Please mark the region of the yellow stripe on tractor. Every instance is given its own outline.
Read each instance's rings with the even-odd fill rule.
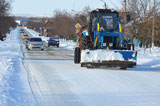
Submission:
[[[98,22],[97,25],[98,32],[100,32],[100,26]]]
[[[98,46],[97,45],[98,38],[97,36],[95,42],[94,47]],[[97,25],[98,32],[100,32],[100,26],[98,22]]]
[[[119,25],[119,30],[120,34],[122,32],[122,28],[120,23]]]
[[[97,36],[95,42],[94,47],[98,46],[97,45],[98,38]]]

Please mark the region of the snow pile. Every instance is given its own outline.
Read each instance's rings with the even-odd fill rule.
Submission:
[[[14,71],[13,66],[13,60],[18,54],[19,56],[19,52],[18,48],[19,50],[18,44],[15,44],[15,42],[17,42],[16,38],[18,38],[11,35],[16,32],[12,32],[11,34],[10,32],[10,37],[7,33],[7,37],[6,41],[0,42],[0,58],[1,56],[0,61],[0,95],[1,93],[0,98],[0,104],[1,106],[3,105],[7,105],[7,99],[11,99],[8,97],[10,97],[8,93],[10,91],[11,87],[9,85],[9,81],[13,71]]]
[[[7,70],[12,70],[12,66],[13,64],[10,58],[9,58],[5,56],[0,55],[1,56],[0,61],[0,104],[1,106],[7,104],[7,100],[6,102],[7,96],[5,92],[6,91],[9,89],[8,83],[6,79],[9,79],[11,73]]]
[[[98,50],[83,50],[81,53],[81,62],[101,62],[105,60],[105,61],[108,60],[122,60],[123,61],[124,60],[123,56],[119,53],[115,53],[114,51]]]
[[[146,67],[144,66],[151,67],[157,70],[158,68],[160,71],[160,48],[156,47],[153,48],[152,50],[151,48],[151,53],[149,48],[145,50],[142,48],[138,48],[137,63],[138,65],[142,66]]]
[[[20,39],[19,28],[16,29],[11,31],[10,34],[7,34],[7,38],[6,41],[0,41],[0,80],[0,106],[20,106],[29,105],[27,106],[33,105],[35,104],[32,93],[31,92],[29,87],[28,82],[26,75],[25,70],[22,63],[23,63],[22,46],[20,42]]]
[[[72,50],[75,48],[76,43],[71,40],[60,39],[60,47],[62,48],[66,48]]]
[[[141,48],[138,48],[138,53],[141,55],[153,57],[159,57],[160,59],[160,48],[156,47],[155,47],[151,49],[149,48],[145,49]]]

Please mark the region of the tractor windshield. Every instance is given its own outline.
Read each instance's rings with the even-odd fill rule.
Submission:
[[[114,25],[113,16],[103,16],[100,22],[100,30],[102,31],[109,32],[113,32],[114,28]]]
[[[119,26],[118,21],[118,17],[119,17],[117,13],[116,12],[113,12],[109,13],[95,13],[91,14],[91,18],[92,16],[91,21],[91,29],[93,33],[94,31],[97,27],[97,23],[99,23],[100,31],[103,32],[118,32],[119,28],[118,29]]]
[[[104,32],[115,32],[118,24],[117,15],[118,14],[110,14],[104,15],[105,14],[101,15],[100,22],[100,30]]]

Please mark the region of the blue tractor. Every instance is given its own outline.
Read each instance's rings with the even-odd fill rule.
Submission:
[[[136,66],[137,52],[133,50],[134,48],[132,44],[128,41],[123,39],[122,27],[122,23],[120,19],[119,14],[117,11],[113,11],[109,9],[96,9],[98,10],[93,10],[89,15],[89,21],[88,26],[80,28],[77,32],[79,39],[77,47],[75,49],[74,62],[77,63],[81,63],[81,66],[92,67],[119,67],[123,69],[125,69],[129,67],[134,67]],[[97,60],[91,61],[83,61],[85,60],[83,56],[85,55],[85,57],[87,56],[83,53],[90,54],[92,53],[92,56],[90,56],[90,58],[94,57],[95,58],[93,55],[93,51],[94,52],[98,50],[102,50],[103,52],[106,51],[106,53],[118,53],[124,58],[122,59],[115,59],[99,60],[98,61],[99,57],[97,57]],[[92,60],[94,59],[89,59]],[[86,51],[87,49],[87,53]]]

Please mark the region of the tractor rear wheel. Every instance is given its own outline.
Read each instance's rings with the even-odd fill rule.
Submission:
[[[82,45],[82,50],[88,49],[86,47],[86,37],[84,36],[81,37],[82,41],[81,40],[82,44],[81,42]]]
[[[78,47],[76,47],[74,53],[74,63],[76,63],[76,64],[80,63],[80,48]]]
[[[92,44],[89,36],[82,36],[82,50],[88,49],[92,49],[93,47],[93,45]]]

